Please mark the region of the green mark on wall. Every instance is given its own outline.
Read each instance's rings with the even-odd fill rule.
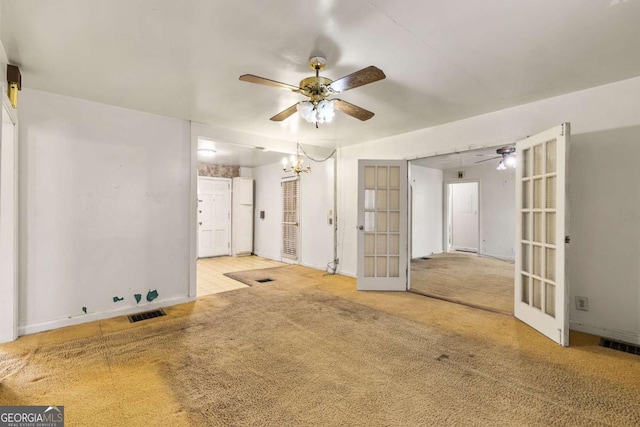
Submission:
[[[123,301],[124,299],[124,298],[116,296],[113,297],[113,302],[116,303],[116,302]]]
[[[135,299],[138,304],[141,301],[142,295],[140,294],[134,294]]]
[[[157,290],[153,290],[152,292],[151,290],[147,293],[146,300],[150,302],[158,297],[158,293]]]
[[[86,315],[87,313],[87,307],[83,306],[82,309],[82,310]]]

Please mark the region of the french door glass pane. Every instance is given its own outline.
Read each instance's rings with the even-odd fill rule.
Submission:
[[[389,187],[392,188],[399,188],[400,186],[400,168],[398,167],[389,167]]]
[[[375,257],[373,256],[365,256],[364,261],[364,273],[365,277],[375,277]]]
[[[538,246],[533,246],[533,275],[537,276],[542,277],[542,247]]]
[[[383,234],[378,234],[377,237],[377,254],[383,254],[387,253],[387,235]]]
[[[536,210],[537,209],[543,208],[543,202],[542,183],[543,183],[542,179],[534,179],[533,184],[534,185],[533,196],[534,201],[533,202],[533,206]]]
[[[533,161],[534,165],[534,175],[541,175],[543,172],[543,165],[542,150],[543,146],[541,145],[537,145],[533,147],[534,153],[534,157]]]
[[[399,257],[389,257],[389,277],[399,277]]]
[[[399,212],[389,212],[389,231],[392,232],[399,232],[399,221],[400,219]]]
[[[522,283],[522,296],[521,301],[524,303],[529,304],[530,302],[530,277],[526,275],[521,275]]]
[[[556,250],[551,248],[546,248],[545,269],[545,278],[555,282],[556,278],[556,264],[555,262]]]
[[[546,314],[551,315],[549,316],[555,317],[555,291],[556,287],[552,284],[546,282],[545,291],[545,310]]]
[[[530,149],[526,149],[524,150],[523,151],[523,160],[522,158],[523,166],[523,177],[530,177],[531,175],[531,165],[532,161],[531,156],[531,151]]]
[[[399,190],[393,189],[389,191],[389,209],[392,210],[399,210],[400,208],[400,194]]]
[[[366,166],[365,169],[365,182],[364,184],[365,188],[375,188],[376,180],[375,178],[376,174],[376,168],[372,166]]]
[[[376,277],[386,277],[387,275],[387,257],[385,256],[378,256],[380,257],[376,257],[376,262],[377,266]]]
[[[533,285],[533,306],[539,309],[542,309],[542,283],[541,281],[534,278],[532,279]]]
[[[542,217],[542,213],[536,211],[533,215],[534,220],[533,225],[533,241],[535,242],[542,243],[542,239],[543,235],[542,234],[543,230]]]
[[[368,232],[372,232],[375,231],[375,221],[376,215],[375,217],[376,212],[365,212],[364,215],[365,222],[364,227],[364,231]]]
[[[522,271],[530,273],[530,255],[529,257],[530,251],[530,245],[528,244],[523,244],[521,245],[522,249]]]
[[[399,253],[399,235],[397,234],[391,234],[388,236],[389,240],[389,254],[396,255],[400,254]]]
[[[377,209],[380,210],[386,210],[387,208],[387,190],[385,189],[381,189],[377,190]]]
[[[375,197],[376,191],[372,189],[365,189],[364,192],[364,209],[367,210],[371,210],[375,209],[376,204],[375,202],[376,198]]]
[[[370,233],[366,233],[364,239],[365,251],[365,255],[373,255],[376,253],[375,240],[375,234]]]
[[[556,172],[556,140],[554,139],[546,142],[546,153],[547,157],[546,166],[546,173],[551,173]]]
[[[528,212],[524,212],[522,215],[522,240],[529,241],[530,241],[531,237],[530,236],[530,220],[531,214]]]
[[[377,226],[376,231],[379,232],[387,232],[387,212],[384,212],[381,211],[377,212]]]
[[[387,187],[387,175],[388,175],[387,171],[387,167],[381,166],[382,167],[377,167],[377,186],[380,187]]]
[[[531,207],[530,200],[530,190],[531,182],[532,181],[528,180],[522,182],[522,208],[527,209]]]
[[[546,214],[546,244],[556,244],[556,212],[550,212]]]
[[[556,209],[556,176],[551,176],[546,179],[546,207],[550,209]]]

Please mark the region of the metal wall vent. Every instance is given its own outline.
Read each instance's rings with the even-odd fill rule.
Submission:
[[[601,338],[600,342],[600,346],[637,355],[640,355],[640,347],[630,344],[624,343],[603,338]]]
[[[263,283],[271,282],[274,280],[269,278],[263,278],[265,279],[260,279],[256,280],[256,282]]]
[[[157,309],[128,316],[130,322],[133,323],[148,319],[164,316],[167,314],[160,308],[161,309]]]

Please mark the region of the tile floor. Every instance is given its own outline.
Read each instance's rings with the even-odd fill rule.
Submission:
[[[197,260],[197,296],[201,296],[211,294],[229,291],[241,288],[248,287],[245,284],[224,276],[224,273],[248,270],[283,266],[288,264],[286,264],[255,256],[248,256],[244,257],[223,257],[203,258]]]

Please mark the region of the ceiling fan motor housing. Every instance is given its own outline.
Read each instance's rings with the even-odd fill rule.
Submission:
[[[332,92],[329,87],[332,82],[332,80],[328,78],[320,76],[312,76],[304,79],[300,81],[299,87],[301,88],[301,93],[311,98],[311,100],[316,102],[321,100],[329,96]]]

